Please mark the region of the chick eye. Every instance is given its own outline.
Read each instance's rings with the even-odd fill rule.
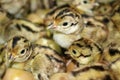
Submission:
[[[24,49],[20,51],[20,54],[23,54],[27,51]]]
[[[72,50],[72,55],[76,57],[80,56],[79,55],[77,51],[76,50]]]
[[[68,22],[64,22],[63,25],[63,26],[67,26],[68,24]]]
[[[85,4],[89,3],[85,0],[82,2]]]
[[[72,53],[74,54],[78,53],[74,50],[72,50]]]
[[[105,11],[107,11],[107,8],[102,9]]]

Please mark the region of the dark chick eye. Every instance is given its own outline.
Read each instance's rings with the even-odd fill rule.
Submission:
[[[108,10],[106,9],[108,8],[104,8],[104,11]]]
[[[24,40],[24,42],[28,42],[28,40]]]
[[[67,26],[68,24],[69,23],[65,22],[64,21],[63,26]]]
[[[87,1],[83,1],[83,3],[87,4]]]
[[[20,54],[24,54],[25,53],[25,49],[21,50]]]
[[[27,48],[26,50],[28,51],[30,49]]]
[[[89,20],[86,24],[86,25],[90,26],[94,26],[93,25]]]
[[[74,50],[72,50],[73,55],[74,54],[76,54],[78,53]]]
[[[108,23],[109,21],[109,19],[105,18],[103,20],[104,23]]]

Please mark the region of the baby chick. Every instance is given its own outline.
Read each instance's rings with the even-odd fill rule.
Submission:
[[[74,42],[73,43],[68,49],[68,51],[66,51],[66,54],[69,54],[74,60],[78,62],[79,65],[85,65],[92,64],[99,61],[102,54],[102,48],[96,43],[88,39],[87,39],[81,38],[83,39],[80,39]]]
[[[30,47],[31,49],[30,45],[31,45],[29,41],[25,38],[21,36],[16,36],[14,37],[8,41],[7,42],[5,45],[5,47],[3,51],[4,52],[6,53],[2,53],[5,55],[5,59],[8,59],[5,61],[10,61],[8,60],[12,61],[17,62],[22,62],[26,61],[30,56],[31,54]]]
[[[94,18],[98,16],[90,17],[92,16],[83,16],[85,26],[84,27],[80,34],[82,34],[80,35],[84,38],[87,38],[92,40],[100,44],[101,44],[107,39],[108,35],[108,28],[103,22],[96,18]]]
[[[114,7],[113,7],[111,16],[110,16],[113,22],[119,31],[120,31],[120,25],[119,27],[120,23],[120,3],[119,5],[120,1],[118,0],[116,0],[116,3],[114,3]]]
[[[51,76],[50,79],[51,80],[117,80],[113,74],[109,69],[108,67],[102,64],[95,64],[91,65],[88,65],[81,68],[79,68],[69,73],[57,73]]]
[[[82,68],[80,68],[76,70],[72,71],[72,73],[75,77],[75,80],[116,80],[113,74],[113,72],[112,74],[108,67],[102,64],[94,64],[92,65],[88,65]]]
[[[60,46],[64,48],[68,48],[72,43],[73,42],[76,40],[80,39],[81,37],[80,33],[83,28],[84,24],[83,26],[83,20],[80,14],[74,9],[68,5],[62,5],[64,6],[57,7],[57,8],[52,10],[52,11],[47,14],[47,17],[45,21],[46,21],[48,28],[49,29],[53,31],[53,38]]]
[[[0,7],[0,44],[4,43],[5,42],[3,38],[4,30],[4,24],[5,26],[7,22],[8,23],[10,19],[8,18],[7,13],[8,12],[6,12],[2,9]]]
[[[100,4],[100,5],[94,8],[93,11],[94,15],[106,15],[110,16],[111,14],[112,9],[112,5],[110,4]]]
[[[120,66],[119,68],[120,64],[120,58],[119,58],[110,64],[110,68],[116,78],[115,80],[120,80],[120,76],[119,78],[120,72]]]
[[[111,64],[112,63],[118,59],[120,58],[120,44],[119,43],[120,39],[117,43],[116,39],[115,42],[113,42],[110,44],[105,48],[104,47],[104,51],[102,57],[102,61],[108,63],[106,64]]]
[[[88,16],[93,16],[94,15],[92,10],[94,7],[100,5],[95,1],[97,0],[73,0],[71,4],[81,12],[81,11],[85,14],[90,15]]]
[[[40,33],[44,28],[45,27],[36,25],[29,21],[22,19],[14,19],[10,21],[4,26],[3,40],[7,41],[8,40],[15,36],[19,35],[23,36],[28,39],[28,40],[32,42],[38,39],[41,35]]]
[[[23,15],[25,15],[27,13],[28,9],[27,10],[28,6],[25,5],[29,4],[27,2],[27,0],[19,0],[21,1],[17,0],[0,0],[0,4],[2,9],[3,9],[10,14],[18,18],[19,17],[23,17]]]
[[[0,78],[1,78],[5,71],[8,67],[11,67],[12,63],[17,62],[23,62],[27,60],[30,56],[31,54],[31,49],[30,51],[31,46],[30,48],[30,42],[25,38],[21,36],[16,36],[14,37],[8,41],[7,41],[5,45],[3,45],[0,49]]]
[[[49,77],[54,74],[60,72],[64,72],[65,70],[65,66],[64,59],[62,59],[62,58],[57,52],[50,48],[45,46],[36,45],[32,45],[32,54],[31,56],[27,62],[25,66],[25,70],[32,72],[33,76],[34,74],[35,80],[49,80]]]

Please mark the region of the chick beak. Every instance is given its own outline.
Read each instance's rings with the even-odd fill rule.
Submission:
[[[47,29],[55,29],[57,27],[55,26],[51,26],[53,25],[49,26],[48,25]]]
[[[54,29],[58,26],[55,25],[55,21],[54,23],[48,26],[47,29]]]
[[[99,6],[99,3],[94,3],[93,5],[95,6]]]

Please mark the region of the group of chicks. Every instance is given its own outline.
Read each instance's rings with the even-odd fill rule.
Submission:
[[[120,0],[38,0],[1,0],[0,3],[0,61],[0,80],[4,77],[7,69],[10,68],[21,69],[29,72],[33,74],[35,80],[120,80],[120,66],[119,68],[120,62],[120,23]]]

